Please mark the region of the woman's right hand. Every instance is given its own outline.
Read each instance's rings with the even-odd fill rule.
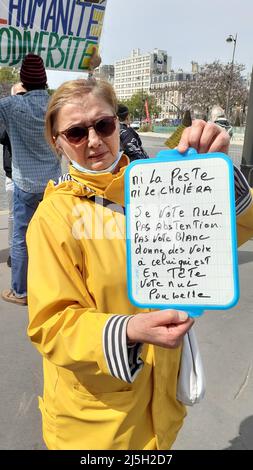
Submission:
[[[184,153],[190,146],[196,149],[198,153],[222,152],[227,154],[229,149],[230,139],[229,134],[222,128],[214,123],[210,122],[206,122],[199,119],[195,119],[190,127],[188,127],[184,130],[177,148],[178,151]]]
[[[127,325],[127,333],[128,343],[146,343],[151,344],[165,348],[177,348],[180,344],[184,336],[194,323],[193,319],[189,318],[186,312],[174,310],[160,310],[147,313],[142,313],[131,316],[131,317]]]

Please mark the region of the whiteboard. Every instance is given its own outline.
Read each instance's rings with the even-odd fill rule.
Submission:
[[[238,302],[239,294],[235,206],[233,166],[227,155],[219,153],[199,155],[191,148],[184,156],[175,150],[167,150],[160,152],[156,158],[132,162],[127,168],[125,174],[125,196],[127,247],[127,272],[128,294],[132,303],[140,307],[161,308],[169,307],[181,309],[187,307],[193,310],[230,308]]]

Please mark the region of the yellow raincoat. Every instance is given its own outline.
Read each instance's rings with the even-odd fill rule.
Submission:
[[[120,205],[124,205],[124,170],[128,160],[124,155],[120,161],[121,169],[117,174],[90,175],[71,169],[71,174],[75,181],[66,181],[55,186],[51,181],[46,189],[45,196],[29,226],[27,237],[29,256],[28,283],[29,324],[28,333],[32,341],[43,356],[44,374],[44,397],[39,399],[39,406],[42,414],[44,439],[49,449],[113,449],[144,449],[149,450],[170,448],[181,426],[186,413],[185,408],[176,398],[176,388],[180,357],[180,348],[174,350],[144,345],[141,351],[142,363],[133,381],[119,380],[117,372],[113,375],[111,364],[105,354],[105,328],[109,319],[117,315],[130,315],[140,312],[128,301],[126,285],[125,216],[88,200],[93,192]],[[253,205],[240,218],[239,240],[244,241],[253,233]]]

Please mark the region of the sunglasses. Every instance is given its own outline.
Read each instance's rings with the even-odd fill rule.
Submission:
[[[116,128],[116,122],[117,116],[107,116],[95,121],[91,126],[78,125],[57,133],[55,137],[59,135],[64,135],[70,144],[79,144],[88,140],[89,132],[89,128],[93,128],[97,134],[101,137],[108,137],[112,135]]]

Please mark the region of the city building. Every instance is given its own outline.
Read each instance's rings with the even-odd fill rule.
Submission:
[[[132,52],[130,57],[119,60],[115,62],[115,66],[114,87],[119,100],[126,100],[131,98],[134,93],[141,91],[144,93],[150,93],[151,83],[151,79],[154,74],[159,75],[167,74],[171,69],[171,57],[169,57],[166,51],[162,50],[156,49],[151,53],[141,54],[140,49],[134,49]]]
[[[194,72],[185,72],[180,69],[176,72],[172,71],[166,74],[153,74],[151,78],[150,93],[155,96],[156,100],[156,104],[161,108],[160,119],[176,119],[182,117],[182,111],[183,113],[182,104],[182,95],[179,89],[180,85],[183,81],[187,81],[194,80],[196,75],[196,67],[194,62]]]
[[[112,84],[113,86],[114,82],[114,66],[112,65],[102,65],[97,69],[96,69],[94,74],[97,79],[101,79],[106,80]]]

